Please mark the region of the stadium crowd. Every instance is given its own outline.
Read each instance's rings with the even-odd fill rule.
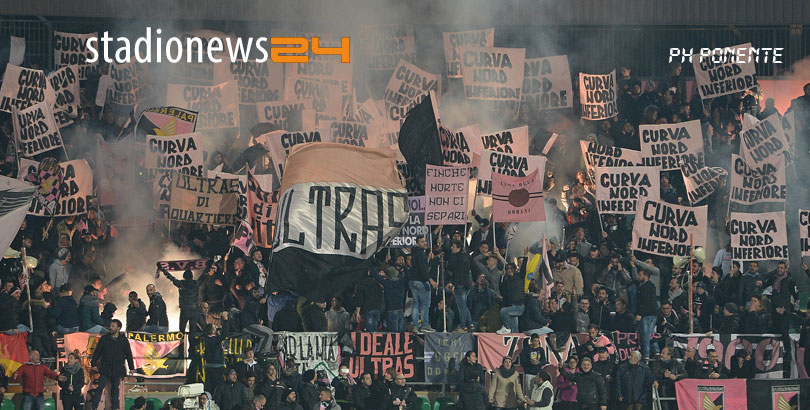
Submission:
[[[258,248],[246,255],[230,244],[233,228],[212,228],[176,223],[161,239],[213,262],[197,276],[189,269],[178,278],[166,270],[159,273],[169,281],[107,264],[105,252],[117,241],[117,230],[96,206],[83,215],[54,218],[27,216],[11,246],[40,261],[30,277],[30,301],[18,258],[5,258],[0,267],[0,332],[30,332],[31,368],[23,367],[13,378],[30,372],[58,379],[64,405],[79,408],[84,377],[76,377],[78,357],[71,352],[59,375],[38,362],[58,356],[57,335],[78,332],[105,333],[92,359],[99,390],[109,383],[116,395],[132,357],[121,331],[163,332],[179,330],[204,338],[207,394],[200,400],[201,409],[414,409],[416,392],[394,369],[350,379],[346,364],[330,383],[323,383],[313,369],[299,373],[294,361],[280,368],[258,360],[251,349],[236,366],[226,367],[221,344],[226,335],[246,332],[260,339],[278,331],[337,332],[471,332],[524,333],[531,336],[516,363],[507,357],[498,369],[482,369],[473,350],[467,353],[453,379],[462,409],[548,409],[640,409],[652,400],[651,386],[660,389],[661,396],[674,397],[674,382],[684,378],[752,378],[751,354],[741,350],[728,369],[712,352],[704,362],[690,349],[683,360],[673,360],[670,335],[676,333],[779,334],[788,350],[791,322],[801,324],[799,346],[810,349],[810,313],[800,308],[796,275],[810,275],[807,265],[791,266],[787,260],[752,262],[732,260],[725,230],[729,196],[726,186],[706,199],[712,228],[710,242],[722,244],[714,256],[699,253],[692,272],[688,259],[667,258],[630,251],[631,225],[627,217],[596,212],[593,183],[581,161],[579,138],[639,151],[638,125],[701,120],[707,165],[727,168],[739,146],[743,112],[763,119],[776,111],[772,100],[762,101],[756,89],[703,102],[697,96],[688,100],[681,64],[663,79],[639,81],[628,66],[619,68],[619,116],[610,120],[580,123],[576,108],[564,115],[574,126],[561,133],[549,153],[545,179],[546,205],[564,225],[561,233],[550,233],[546,244],[539,236],[521,255],[507,254],[510,226],[473,213],[476,221],[468,226],[436,227],[412,248],[383,248],[373,257],[373,266],[362,279],[330,299],[306,300],[281,289],[268,289],[270,250]],[[586,333],[588,338],[552,378],[538,335]],[[71,141],[90,131],[108,139],[117,136],[121,127],[91,106],[63,133],[71,159],[81,154],[70,151]],[[528,125],[531,132],[530,154],[538,154],[549,138],[549,113],[524,104],[515,119],[504,120],[505,126]],[[642,348],[620,364],[604,332],[639,332]],[[0,173],[15,178],[17,171],[10,115],[0,116],[0,144],[5,158]],[[680,171],[661,175],[661,199],[689,206]],[[804,94],[790,104],[803,139],[810,130],[810,84],[805,85]],[[169,311],[176,302],[179,309],[179,329],[169,328]],[[210,169],[227,162],[228,155],[212,155]],[[532,255],[540,254],[548,263],[529,268]],[[793,178],[800,178],[808,164],[799,162]],[[256,348],[262,357],[274,347],[259,344]],[[28,395],[41,398],[42,391],[32,387]],[[143,409],[145,401],[137,400],[134,409]],[[542,283],[554,283],[547,295]],[[663,402],[664,408],[676,408],[674,402]],[[150,285],[135,289],[145,279]],[[807,189],[794,183],[789,189]]]

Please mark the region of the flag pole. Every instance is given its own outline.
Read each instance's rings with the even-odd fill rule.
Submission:
[[[34,328],[32,317],[32,304],[30,288],[30,272],[27,263],[27,255],[26,248],[22,245],[22,264],[24,272],[26,279],[26,290],[29,304],[28,308],[29,326],[32,333]]]
[[[690,267],[689,278],[689,328],[690,334],[694,332],[694,325],[693,296],[693,267],[694,255],[693,234],[690,234],[690,258],[689,263]]]

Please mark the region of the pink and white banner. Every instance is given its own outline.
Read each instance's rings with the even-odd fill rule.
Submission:
[[[517,177],[496,173],[492,173],[493,220],[499,222],[520,222],[545,221],[545,214],[542,187],[542,177],[537,170],[525,177]]]
[[[470,171],[469,167],[448,167],[427,165],[426,172],[426,186],[425,225],[446,225],[465,224],[467,220],[468,198]]]

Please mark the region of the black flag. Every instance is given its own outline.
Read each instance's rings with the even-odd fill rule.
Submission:
[[[442,152],[437,125],[437,120],[431,97],[424,97],[421,102],[410,110],[400,130],[398,142],[400,150],[405,159],[420,191],[416,195],[424,195],[426,164],[443,165]]]

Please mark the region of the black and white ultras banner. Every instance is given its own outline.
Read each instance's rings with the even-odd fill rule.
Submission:
[[[286,190],[280,199],[274,248],[275,253],[289,247],[302,249],[313,253],[349,256],[362,259],[369,258],[397,234],[408,218],[407,193],[405,189],[390,189],[362,186],[351,183],[320,183],[309,182],[296,184]]]

